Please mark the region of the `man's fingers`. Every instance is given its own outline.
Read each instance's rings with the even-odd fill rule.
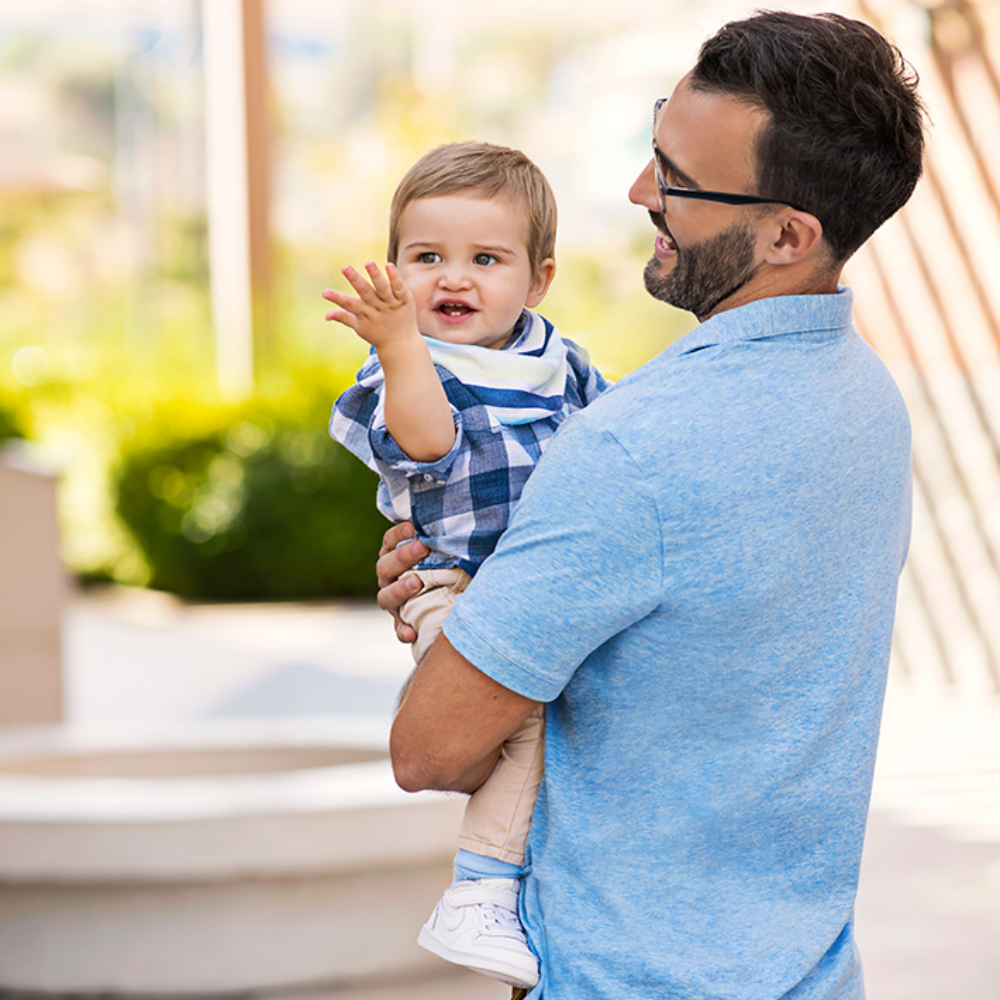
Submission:
[[[430,553],[428,548],[418,541],[412,541],[381,556],[376,565],[378,581],[381,588],[385,588],[396,583],[404,572],[412,568]]]
[[[411,521],[406,521],[394,525],[384,533],[382,543],[378,555],[381,557],[393,551],[404,541],[415,537],[415,529]]]
[[[399,642],[410,643],[416,642],[417,634],[414,628],[403,621],[398,608],[408,599],[421,589],[422,585],[417,577],[411,576],[379,591],[378,602],[381,607],[392,615],[395,633]]]
[[[396,636],[399,641],[405,643],[412,643],[416,641],[417,635],[416,631],[410,626],[405,623],[398,614],[394,614]]]
[[[380,608],[394,615],[406,600],[412,597],[422,589],[422,584],[418,576],[409,576],[384,587],[378,591],[377,600]],[[397,633],[399,631],[397,622]]]
[[[396,635],[401,642],[412,643],[417,637],[414,629],[401,620],[398,610],[404,602],[422,589],[422,583],[417,575],[401,576],[429,554],[429,549],[422,543],[414,539],[415,531],[411,522],[404,522],[394,526],[385,532],[376,567],[380,589],[377,596],[378,605],[393,616]]]

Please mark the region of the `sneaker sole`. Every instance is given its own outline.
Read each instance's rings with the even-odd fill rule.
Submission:
[[[501,963],[489,965],[484,963],[482,955],[472,955],[456,951],[437,939],[425,925],[420,931],[417,942],[420,947],[452,963],[466,967],[473,971],[501,981],[510,986],[528,989],[533,988],[537,983],[537,976],[528,979],[523,971],[509,965]]]

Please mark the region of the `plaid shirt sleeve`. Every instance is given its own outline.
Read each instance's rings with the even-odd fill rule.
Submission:
[[[612,385],[591,362],[587,351],[571,340],[562,338],[567,351],[568,370],[565,400],[567,412],[573,412],[588,405]]]
[[[411,480],[418,477],[423,481],[446,482],[457,458],[466,446],[463,434],[462,412],[450,401],[456,426],[456,439],[447,454],[432,462],[416,462],[403,452],[386,428],[384,414],[384,383],[376,357],[372,355],[358,374],[358,382],[343,393],[335,403],[329,426],[330,435],[379,475],[381,480],[377,500],[379,509],[390,521],[412,520],[413,514],[410,498]],[[438,368],[438,374],[443,379],[448,373]]]

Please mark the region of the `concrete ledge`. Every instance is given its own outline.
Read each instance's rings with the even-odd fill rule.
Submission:
[[[407,795],[395,786],[385,754],[385,720],[323,718],[312,722],[241,723],[145,732],[90,733],[58,728],[0,735],[0,988],[67,992],[204,993],[286,987],[387,971],[420,970],[438,962],[415,946],[416,932],[449,879],[453,840],[464,802],[459,796]]]

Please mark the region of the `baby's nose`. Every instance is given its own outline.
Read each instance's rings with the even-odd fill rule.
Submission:
[[[470,281],[468,269],[460,264],[455,263],[447,265],[442,271],[439,280],[442,286],[450,288],[461,287],[467,287]]]

